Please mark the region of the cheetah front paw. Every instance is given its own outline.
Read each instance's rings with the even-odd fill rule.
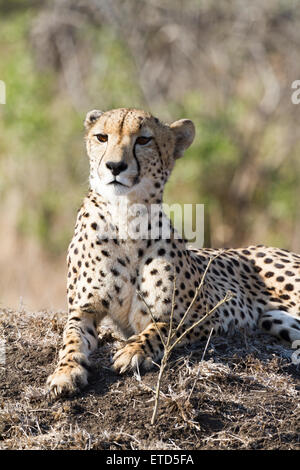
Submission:
[[[114,370],[123,373],[130,369],[134,369],[141,365],[144,369],[150,369],[153,365],[153,361],[151,357],[147,355],[144,351],[141,343],[135,342],[130,342],[118,351],[116,353],[113,358],[114,363],[113,366]]]
[[[48,391],[47,394],[50,399],[57,399],[61,397],[71,396],[77,393],[81,389],[85,387],[88,383],[88,372],[86,366],[75,363],[71,365],[58,366],[54,373],[48,377],[47,382]]]

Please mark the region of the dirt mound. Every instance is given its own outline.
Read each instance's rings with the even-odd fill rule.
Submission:
[[[247,338],[240,334],[230,338],[214,339],[208,346],[204,360],[202,356],[206,344],[199,343],[197,348],[182,350],[173,354],[162,381],[162,393],[157,423],[153,427],[150,423],[154,402],[154,393],[159,369],[142,374],[130,374],[119,376],[111,370],[111,356],[116,349],[119,337],[107,326],[102,326],[99,348],[93,355],[94,366],[89,387],[79,396],[51,403],[45,396],[45,380],[55,366],[66,316],[64,312],[19,312],[3,309],[0,313],[1,330],[0,337],[5,347],[5,357],[0,365],[0,449],[103,449],[107,450],[128,449],[174,450],[211,449],[299,449],[300,421],[299,395],[300,385],[300,367],[292,364],[290,351],[278,344],[272,339],[259,333]]]

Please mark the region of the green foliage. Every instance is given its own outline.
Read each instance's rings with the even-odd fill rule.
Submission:
[[[137,70],[127,49],[125,44],[118,39],[110,26],[103,26],[100,30],[89,26],[83,29],[81,33],[85,40],[88,40],[93,51],[94,57],[92,68],[88,82],[88,86],[98,107],[103,110],[124,107],[135,107],[139,108],[144,106],[142,94],[140,89],[136,82]]]
[[[58,78],[52,70],[42,71],[37,68],[29,39],[29,35],[35,11],[30,9],[24,11],[16,9],[13,14],[0,18],[0,78],[5,81],[7,90],[7,104],[1,108],[0,131],[1,135],[0,152],[0,193],[4,201],[9,198],[12,188],[17,192],[18,206],[16,210],[16,227],[21,234],[34,237],[53,253],[63,252],[72,234],[76,210],[87,190],[88,168],[83,141],[83,126],[84,112],[80,114],[76,112],[65,90],[61,90],[58,85]],[[92,71],[86,79],[86,86],[91,92],[90,100],[102,109],[124,106],[140,106],[142,100],[139,88],[134,85],[134,66],[123,44],[114,36],[109,28],[104,28],[100,33],[97,28],[87,27],[82,29],[81,33],[92,45],[95,58]],[[113,68],[118,63],[118,74]]]
[[[0,79],[5,81],[7,90],[7,104],[0,107],[0,194],[3,202],[11,211],[17,231],[22,235],[34,237],[55,255],[64,252],[73,230],[76,210],[87,188],[88,168],[83,141],[83,119],[88,107],[80,112],[75,110],[59,71],[51,69],[43,70],[38,68],[30,38],[32,23],[36,15],[38,2],[25,2],[21,0],[12,2],[0,2],[0,8],[3,13],[0,19]],[[191,118],[196,124],[197,132],[194,144],[177,163],[171,179],[166,188],[165,201],[169,203],[204,203],[206,214],[212,214],[214,224],[233,226],[241,214],[234,198],[229,193],[229,186],[242,162],[249,144],[251,149],[251,134],[247,135],[247,127],[252,118],[253,99],[257,90],[251,81],[251,97],[246,99],[237,94],[229,99],[225,106],[210,108],[210,97],[205,96],[205,89],[190,89],[181,94],[177,101],[166,100],[164,109],[154,102],[151,110],[158,115],[174,116],[174,120],[183,117]],[[118,36],[110,25],[99,27],[86,22],[77,33],[79,41],[84,42],[92,58],[88,72],[83,71],[84,86],[88,91],[88,100],[91,109],[97,107],[104,109],[131,106],[147,108],[148,104],[139,82],[139,69],[129,50],[123,37]],[[299,179],[297,173],[297,148],[289,161],[293,164],[272,166],[272,156],[276,151],[283,129],[275,121],[262,137],[257,158],[263,160],[266,175],[261,176],[251,196],[251,207],[242,221],[245,232],[239,237],[248,241],[246,234],[255,242],[255,219],[268,211],[269,227],[264,236],[264,242],[289,246],[289,233],[277,232],[278,223],[283,220],[289,230],[298,214]],[[199,2],[195,1],[190,4],[196,7]]]
[[[7,91],[6,105],[1,107],[0,134],[1,132],[0,163],[1,167],[0,190],[3,200],[9,197],[10,192],[16,192],[19,200],[16,216],[16,225],[21,233],[34,235],[51,250],[58,251],[64,249],[72,229],[72,222],[65,240],[55,236],[55,226],[60,222],[60,210],[68,215],[67,203],[74,207],[78,204],[83,192],[81,186],[84,181],[82,173],[87,177],[86,161],[80,158],[82,147],[80,136],[82,129],[82,117],[75,113],[70,103],[57,91],[55,78],[51,72],[44,73],[37,70],[29,45],[28,36],[32,19],[30,11],[18,13],[0,20],[1,65],[0,76],[5,82]],[[62,222],[62,234],[66,231]],[[67,217],[66,223],[70,223],[70,218]]]

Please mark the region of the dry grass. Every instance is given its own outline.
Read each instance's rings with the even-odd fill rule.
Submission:
[[[150,425],[154,402],[154,390],[157,382],[158,370],[147,372],[140,377],[136,374],[118,375],[111,370],[110,359],[120,339],[106,324],[101,328],[100,348],[93,354],[94,369],[87,389],[77,397],[50,403],[45,399],[44,388],[47,375],[53,370],[61,341],[61,334],[67,315],[63,312],[20,312],[4,310],[0,311],[1,337],[5,336],[6,364],[0,367],[1,380],[0,413],[0,449],[9,449],[185,449],[300,449],[299,369],[292,365],[290,358],[292,351],[287,350],[265,335],[259,333],[247,338],[240,334],[230,338],[212,339],[202,360],[205,344],[200,342],[196,348],[173,353],[164,372],[164,378],[161,385],[160,410],[155,427]]]

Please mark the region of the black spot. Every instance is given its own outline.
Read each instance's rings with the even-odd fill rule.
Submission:
[[[290,296],[286,294],[281,295],[279,297],[281,298],[279,299],[288,300],[290,299]]]
[[[273,261],[271,258],[267,258],[263,261],[267,264],[271,264]]]
[[[117,258],[117,260],[121,265],[125,267],[126,266],[126,262],[122,259],[121,258]]]
[[[274,266],[279,269],[285,268],[283,267],[285,266],[279,263],[275,263],[275,265]]]
[[[101,300],[103,306],[106,308],[110,307],[109,306],[109,302],[107,300],[103,299],[102,298],[102,302]]]
[[[272,326],[272,322],[268,320],[264,320],[262,323],[262,327],[267,331],[271,331],[270,330]]]
[[[283,329],[281,330],[280,330],[279,334],[281,338],[288,342],[290,342],[290,338],[289,333],[287,329]]]
[[[92,229],[97,230],[97,223],[93,222],[91,225]]]
[[[290,277],[292,276],[296,276],[294,275],[296,274],[290,271],[285,271],[285,274]]]
[[[153,347],[152,346],[149,340],[147,339],[146,338],[146,343],[152,354],[154,353]]]
[[[96,336],[94,332],[94,331],[89,328],[87,328],[87,332],[92,336],[95,338],[96,338]]]
[[[234,275],[234,271],[231,266],[227,266],[227,271],[230,273],[228,274]]]
[[[70,320],[81,321],[81,318],[77,317],[74,317],[70,318]]]
[[[294,286],[290,283],[286,284],[284,288],[286,288],[284,289],[288,291],[292,291],[294,290]]]
[[[250,273],[251,271],[249,267],[245,264],[243,264],[243,267],[246,272]]]
[[[270,271],[266,273],[265,276],[267,278],[271,278],[274,274],[274,273]]]
[[[231,261],[232,261],[234,265],[239,266],[239,261],[234,258],[232,258]]]
[[[164,248],[162,248],[158,250],[158,255],[161,256],[165,255],[166,252]]]

